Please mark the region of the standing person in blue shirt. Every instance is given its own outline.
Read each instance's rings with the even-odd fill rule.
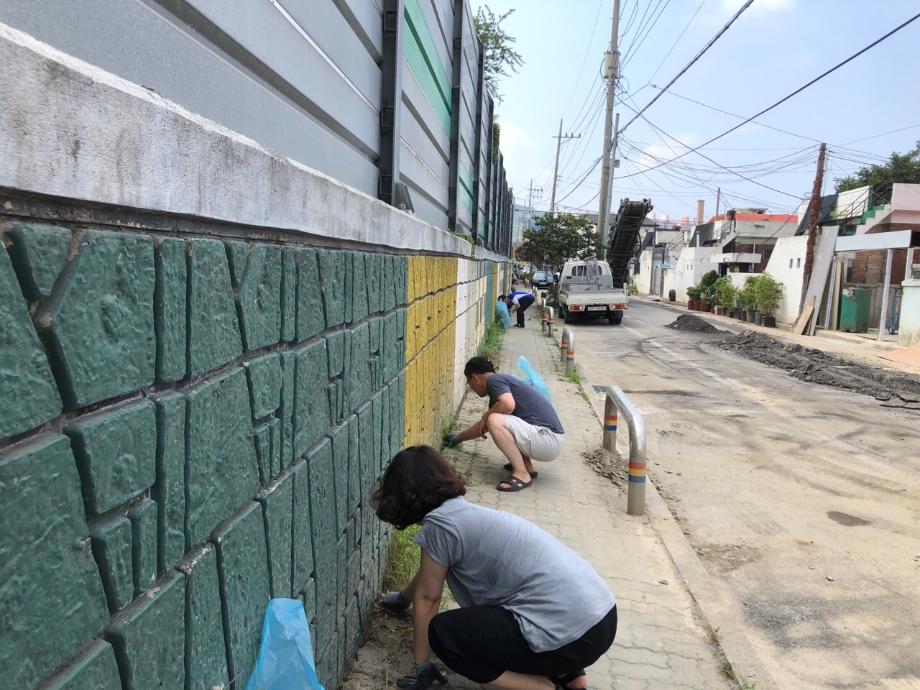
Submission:
[[[451,669],[477,683],[508,690],[583,690],[588,684],[585,668],[593,664],[611,647],[617,631],[617,604],[607,585],[587,561],[538,526],[518,516],[479,506],[465,500],[465,480],[432,447],[415,445],[398,453],[389,464],[371,503],[379,519],[402,529],[414,524],[422,524],[416,540],[422,550],[418,572],[402,590],[389,593],[380,604],[387,612],[402,613],[413,607],[415,672],[396,681],[398,689],[425,690],[447,680],[433,664],[432,651]],[[445,580],[460,608],[438,613]]]
[[[529,292],[513,290],[507,297],[507,303],[510,310],[517,312],[517,327],[524,328],[524,312],[535,300],[534,296]]]
[[[563,427],[551,403],[534,387],[512,375],[496,373],[493,363],[486,357],[473,357],[466,363],[464,372],[468,385],[480,397],[489,397],[490,406],[479,421],[465,429],[446,438],[445,443],[450,448],[462,442],[492,435],[492,440],[509,462],[503,467],[512,473],[495,487],[502,492],[517,492],[529,487],[538,474],[533,465],[534,460],[544,462],[554,460],[560,456],[565,439]]]

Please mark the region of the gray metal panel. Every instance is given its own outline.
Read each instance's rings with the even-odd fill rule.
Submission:
[[[404,107],[401,125],[401,137],[427,165],[437,170],[442,166],[446,167],[449,163],[448,157],[439,150],[424,128],[424,124],[409,107]],[[446,186],[447,177],[445,174],[444,178]],[[408,105],[404,99],[404,106]]]
[[[334,121],[354,134],[368,149],[368,154],[375,155],[379,150],[379,116],[377,111],[380,89],[380,71],[342,18],[340,12],[325,0],[311,0],[310,27],[299,24],[294,17],[278,9],[280,4],[254,3],[249,0],[186,0],[188,4],[315,104],[323,113],[318,115],[327,125]],[[338,30],[345,30],[338,40],[353,52],[353,57],[337,70],[311,36]],[[339,25],[324,24],[329,18],[329,9],[339,18]],[[192,17],[182,17],[187,21],[191,18],[196,29],[208,30]],[[350,83],[343,78],[344,67],[351,67]]]
[[[368,193],[376,194],[377,169],[366,152],[360,152],[338,132],[318,122],[303,103],[296,102],[187,25],[158,6],[134,0],[94,0],[90,3],[64,2],[57,0],[4,0],[0,5],[0,20],[33,35],[59,49],[154,90],[194,112],[199,113],[290,157]]]
[[[426,133],[445,161],[449,160],[449,133],[444,130],[437,115],[424,95],[411,69],[404,60],[402,66],[402,74],[403,96],[413,110],[418,113],[418,119]]]
[[[426,24],[438,54],[438,58],[445,73],[449,79],[451,73],[452,21],[448,16],[447,24],[442,27],[441,21],[430,0],[418,0],[418,4],[425,19]],[[444,30],[448,32],[445,36]]]
[[[444,164],[432,166],[430,161],[424,160],[418,153],[414,151],[406,140],[402,138],[401,143],[400,176],[405,180],[409,180],[430,199],[432,203],[438,205],[446,216],[448,205],[448,166]],[[438,227],[447,227],[442,224]]]
[[[368,52],[368,47],[355,32],[355,28],[333,0],[276,0],[344,74],[376,108],[380,99],[380,84],[379,51]],[[295,55],[290,55],[288,59],[293,60],[298,71],[307,71],[306,65],[297,60]],[[380,25],[381,17],[377,15],[376,35],[379,41],[381,32]],[[221,8],[226,4],[226,0],[210,0],[212,4],[216,1]],[[260,32],[267,33],[264,27],[259,27]],[[277,38],[269,34],[269,39],[273,41]]]
[[[440,32],[448,48],[449,54],[452,49],[454,28],[453,25],[454,21],[453,14],[454,10],[452,0],[428,0],[433,11],[438,25],[432,28]]]
[[[380,61],[382,53],[382,38],[381,34],[382,8],[379,0],[332,0],[352,27],[366,45],[376,61]],[[301,0],[308,4],[311,0]]]

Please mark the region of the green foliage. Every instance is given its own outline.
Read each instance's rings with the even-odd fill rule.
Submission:
[[[479,356],[487,357],[495,364],[501,353],[504,330],[499,323],[495,322],[488,326],[482,343],[478,352]]]
[[[730,309],[734,307],[735,299],[737,292],[728,276],[723,276],[718,279],[713,287],[718,304],[726,309]]]
[[[597,235],[591,222],[586,218],[569,214],[548,214],[536,219],[537,228],[523,231],[524,242],[517,252],[518,257],[537,265],[547,265],[553,270],[559,270],[567,259],[582,259],[591,255],[597,255]]]
[[[395,532],[390,545],[390,558],[386,575],[386,581],[387,589],[396,589],[404,587],[414,576],[420,564],[420,547],[415,541],[415,537],[420,529],[420,525],[414,525],[403,530]]]
[[[638,288],[635,282],[631,282],[627,285],[627,289],[628,295],[637,295],[638,293]]]
[[[493,134],[491,154],[493,163],[498,163],[500,151],[501,127],[499,122],[495,121],[492,125]]]
[[[485,81],[496,100],[502,101],[498,85],[499,78],[509,76],[509,71],[516,72],[523,63],[523,57],[512,47],[517,40],[505,31],[500,24],[514,12],[513,9],[501,14],[495,14],[487,5],[478,8],[474,21],[475,28],[482,45]]]
[[[710,303],[713,301],[715,294],[715,285],[719,278],[717,271],[711,270],[702,276],[699,285],[701,292],[701,298],[705,301]]]
[[[765,315],[772,315],[776,310],[782,298],[782,285],[775,280],[770,274],[764,273],[755,279],[755,304],[758,312]]]
[[[702,291],[700,287],[696,286],[689,286],[686,291],[689,299],[693,300],[697,300],[701,299]]]
[[[751,276],[746,279],[743,289],[740,291],[741,305],[743,309],[753,311],[756,307],[755,291],[756,283],[756,277]]]
[[[838,193],[870,184],[873,188],[872,204],[888,203],[891,199],[893,183],[920,183],[920,141],[912,150],[902,154],[893,151],[886,163],[859,168],[855,173],[846,177],[835,179],[835,188]]]

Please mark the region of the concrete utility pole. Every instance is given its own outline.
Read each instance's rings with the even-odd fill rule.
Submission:
[[[570,134],[562,135],[562,128],[563,120],[560,118],[559,133],[556,137],[557,141],[554,171],[552,185],[550,213],[555,213],[555,205],[558,171],[561,144],[563,140],[573,139],[577,139],[581,137],[581,135]]]
[[[601,162],[602,162],[598,222],[598,227],[602,246],[606,247],[610,212],[610,198],[612,194],[612,168],[618,130],[618,115],[615,128],[613,117],[615,94],[615,87],[618,76],[619,68],[618,36],[620,9],[620,0],[614,0],[610,45],[604,61],[605,76],[607,83],[607,93],[604,140]]]
[[[721,188],[717,186],[717,195],[715,209],[715,216],[717,217],[720,211],[721,193]]]
[[[528,199],[528,228],[533,222],[534,215],[533,210],[533,203],[534,195],[541,196],[543,192],[542,187],[533,187],[533,179],[530,180]]]
[[[821,208],[821,192],[825,166],[826,144],[822,143],[819,148],[817,167],[809,208],[809,220],[805,262],[803,270],[803,278],[799,312],[801,314],[812,274],[814,249]],[[819,310],[820,304],[815,303],[815,311]]]

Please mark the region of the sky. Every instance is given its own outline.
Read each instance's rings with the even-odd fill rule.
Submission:
[[[915,48],[920,42],[920,19],[756,121],[785,133],[752,122],[700,150],[710,161],[694,152],[653,171],[643,171],[713,137],[763,109],[896,27],[920,9],[916,0],[755,0],[725,34],[665,93],[640,118],[622,130],[632,116],[664,87],[744,4],[743,0],[621,0],[620,42],[621,72],[615,111],[620,113],[621,132],[613,190],[614,211],[620,198],[651,198],[656,218],[675,221],[696,215],[696,200],[705,200],[707,219],[715,212],[717,189],[722,188],[721,208],[765,207],[772,213],[792,213],[813,188],[819,142],[826,142],[829,152],[823,192],[832,192],[834,179],[886,158],[892,151],[908,151],[920,138],[920,59]],[[564,132],[582,136],[562,143],[556,199],[558,211],[597,211],[600,167],[592,169],[602,150],[605,101],[600,69],[610,38],[613,0],[473,0],[473,7],[487,5],[497,13],[515,10],[501,26],[515,38],[525,65],[500,82],[502,100],[497,109],[506,170],[518,204],[528,205],[532,180],[534,208],[549,209],[556,139],[561,117]]]

